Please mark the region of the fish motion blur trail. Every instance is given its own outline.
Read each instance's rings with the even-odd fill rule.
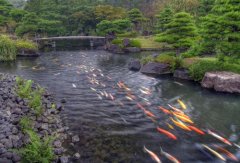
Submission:
[[[158,132],[159,132],[166,135],[168,137],[174,140],[177,140],[177,137],[175,135],[170,132],[159,127],[157,127]]]
[[[161,154],[163,155],[172,162],[175,163],[180,163],[180,161],[170,154],[162,150],[161,146],[160,148]]]
[[[218,152],[222,153],[229,157],[230,159],[234,161],[239,162],[239,159],[233,154],[227,150],[222,147],[218,146],[219,145],[214,145],[214,146]]]
[[[206,145],[202,144],[203,147],[209,151],[218,158],[224,161],[226,161],[226,159],[220,154]]]
[[[224,143],[228,145],[232,146],[232,143],[225,138],[224,138],[221,136],[208,129],[207,131],[209,135],[211,135]]]
[[[149,150],[144,146],[144,151],[148,153],[154,161],[158,163],[162,163],[159,157],[153,152]]]

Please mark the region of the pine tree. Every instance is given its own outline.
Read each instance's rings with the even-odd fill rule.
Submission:
[[[205,50],[204,52],[212,53],[217,54],[221,54],[240,57],[240,48],[239,44],[240,40],[240,0],[216,0],[213,8],[210,14],[205,17],[202,25],[203,29],[203,42],[202,46],[203,46]]]
[[[184,12],[180,12],[180,13],[175,14],[171,22],[166,25],[166,30],[164,33],[160,34],[156,40],[157,41],[161,42],[165,42],[173,46],[173,47],[176,51],[176,55],[179,55],[180,51],[185,50],[191,47],[197,34],[196,31],[196,27],[192,16],[188,13]]]
[[[171,22],[171,21],[173,17],[173,12],[171,8],[168,7],[166,8],[161,12],[160,13],[160,14],[156,16],[157,20],[156,27],[156,33],[165,32],[166,30],[166,25]]]

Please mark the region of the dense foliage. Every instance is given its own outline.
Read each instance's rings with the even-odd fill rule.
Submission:
[[[8,36],[4,35],[0,35],[0,61],[11,61],[16,59],[16,49],[17,51],[14,41],[9,38]]]

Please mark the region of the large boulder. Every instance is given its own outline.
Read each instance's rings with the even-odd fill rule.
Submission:
[[[148,74],[158,75],[165,74],[170,74],[171,72],[171,68],[169,64],[161,63],[151,62],[143,66],[142,67],[140,71],[143,73]]]
[[[202,87],[207,88],[212,88],[216,90],[216,91],[223,92],[236,93],[240,93],[240,75],[235,73],[229,72],[207,72],[204,77],[201,83]]]
[[[126,47],[128,48],[124,48],[124,51],[127,53],[137,53],[141,51],[141,49],[137,47]]]
[[[108,48],[109,51],[113,53],[120,53],[118,54],[124,53],[124,52],[120,46],[119,45],[111,44]]]
[[[139,60],[133,60],[129,62],[128,66],[129,70],[138,71],[141,69],[141,64]]]
[[[36,57],[40,56],[40,53],[35,50],[27,49],[20,49],[22,50],[18,50],[18,55],[16,56],[29,57]]]
[[[186,69],[176,69],[174,72],[173,76],[176,78],[187,80],[192,80],[189,74],[189,71]]]

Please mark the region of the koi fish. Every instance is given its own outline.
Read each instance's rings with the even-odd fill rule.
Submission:
[[[144,151],[148,153],[151,157],[152,159],[158,163],[161,163],[161,161],[159,157],[153,152],[149,150],[144,146]]]
[[[168,104],[169,107],[175,111],[180,113],[183,114],[184,114],[184,112],[180,110],[175,107],[171,106],[173,105]]]
[[[177,137],[173,134],[168,131],[161,128],[157,127],[158,132],[159,132],[166,135],[168,137],[174,140],[177,140]]]
[[[214,155],[220,159],[224,161],[226,161],[226,159],[220,154],[206,145],[202,144],[202,146],[208,150]]]
[[[137,105],[140,109],[145,110],[147,110],[139,103],[137,103]]]
[[[170,129],[174,130],[174,127],[170,124],[166,122],[166,123]]]
[[[109,96],[107,92],[105,91],[104,90],[104,94],[107,99]]]
[[[98,93],[97,95],[100,100],[102,100],[102,95],[101,97]]]
[[[183,113],[178,112],[174,111],[172,112],[175,114],[177,114],[186,118],[190,119],[190,117]]]
[[[218,148],[216,149],[217,151],[225,154],[231,159],[237,162],[240,160],[237,158],[237,157],[227,150],[217,145],[214,145],[214,147]]]
[[[224,138],[217,134],[208,129],[207,131],[208,133],[209,134],[221,141],[228,145],[232,146],[232,143],[230,142],[225,138]]]
[[[159,106],[159,109],[166,114],[171,114],[171,113],[168,109],[162,108],[164,107]]]
[[[177,121],[172,118],[170,118],[176,126],[177,126],[185,130],[190,131],[192,130],[184,124],[184,123],[179,120]]]
[[[78,87],[74,84],[72,84],[73,88],[74,88]]]
[[[201,130],[194,126],[188,126],[190,129],[201,135],[205,135],[205,133]]]
[[[112,101],[113,99],[114,101],[114,98],[112,94],[110,92],[109,95]]]
[[[177,100],[180,105],[184,110],[187,109],[186,105],[182,102],[184,101],[182,101],[179,99]]]
[[[127,97],[128,96],[133,99],[135,99],[137,98],[133,95],[129,93],[127,93]]]
[[[127,96],[125,96],[128,100],[133,101],[133,99],[131,97]]]
[[[91,87],[90,90],[91,88],[91,90],[96,92],[97,90]]]
[[[155,118],[157,117],[151,112],[145,109],[144,112],[147,116]]]
[[[187,118],[178,114],[175,114],[173,111],[172,113],[175,117],[176,115],[176,117],[184,122],[186,122],[192,124],[193,124],[193,121],[189,118]]]
[[[166,152],[162,150],[161,146],[160,148],[161,154],[163,155],[168,159],[174,163],[180,163],[180,161],[178,160],[173,156]]]
[[[147,91],[140,89],[139,89],[141,93],[148,95],[152,94],[151,93]]]

